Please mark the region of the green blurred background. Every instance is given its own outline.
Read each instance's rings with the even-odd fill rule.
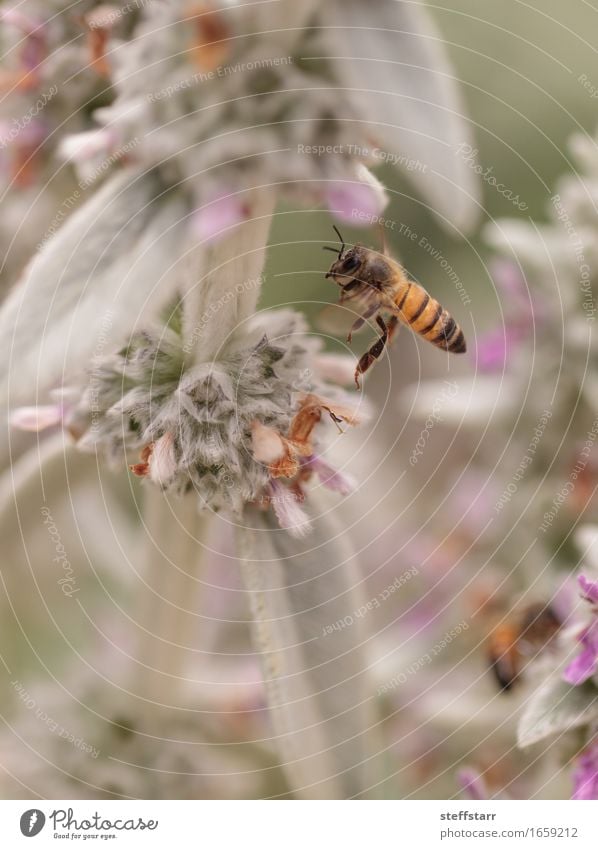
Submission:
[[[481,237],[482,226],[493,218],[520,216],[543,220],[558,176],[573,169],[566,142],[573,132],[593,133],[598,122],[598,3],[581,0],[537,0],[533,2],[476,0],[446,0],[427,4],[446,43],[457,76],[478,149],[477,160],[529,207],[523,212],[491,186],[482,183],[483,197],[478,224],[468,240],[455,240],[417,198],[418,191],[396,168],[384,167],[376,172],[390,191],[391,201],[385,215],[398,223],[387,235],[390,248],[415,278],[458,315],[462,315],[462,304],[453,284],[428,253],[398,232],[398,224],[404,223],[435,246],[455,270],[475,305],[475,326],[481,330],[498,317],[498,306],[486,262],[490,254]],[[313,319],[319,308],[316,302],[335,299],[336,289],[321,277],[330,259],[318,249],[321,239],[334,239],[329,216],[322,212],[287,210],[275,218],[263,306],[298,300]],[[378,232],[343,227],[347,239],[379,247]],[[578,79],[583,74],[596,88],[596,98]]]

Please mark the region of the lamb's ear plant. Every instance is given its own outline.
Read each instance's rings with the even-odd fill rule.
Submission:
[[[561,770],[576,753],[572,774],[574,799],[598,799],[598,764],[596,738],[598,711],[598,601],[595,527],[578,527],[591,510],[595,478],[595,445],[598,435],[595,364],[597,349],[595,331],[597,289],[592,271],[596,258],[596,235],[598,231],[596,177],[598,166],[595,138],[575,134],[568,144],[576,172],[559,180],[549,201],[546,223],[500,220],[487,230],[488,241],[501,253],[504,282],[515,284],[517,300],[501,331],[501,343],[497,348],[495,336],[483,337],[480,354],[487,356],[487,367],[498,385],[502,368],[515,383],[513,398],[529,393],[523,410],[516,410],[518,425],[509,448],[513,469],[517,469],[517,498],[512,497],[507,487],[497,502],[501,518],[496,530],[509,540],[502,556],[533,547],[525,562],[526,591],[541,584],[548,596],[557,595],[565,575],[574,573],[576,603],[558,640],[558,651],[546,657],[545,678],[530,695],[519,725],[518,744],[558,755]],[[519,368],[524,356],[529,363],[533,352],[533,370]],[[517,468],[524,458],[530,466]]]
[[[458,567],[473,578],[494,573],[502,621],[539,600],[556,611],[563,624],[556,636],[538,653],[530,652],[514,693],[510,692],[492,719],[495,730],[509,735],[509,747],[517,741],[523,758],[533,759],[538,774],[528,783],[526,793],[540,795],[554,778],[572,775],[573,797],[598,800],[598,589],[598,533],[595,525],[579,525],[594,519],[596,499],[596,443],[598,439],[598,400],[595,366],[598,350],[595,330],[597,294],[594,270],[598,255],[598,158],[595,138],[576,133],[568,144],[575,172],[560,179],[552,189],[544,222],[500,218],[485,227],[485,237],[494,254],[489,269],[503,321],[478,335],[475,352],[476,375],[459,379],[459,392],[442,407],[443,421],[475,436],[498,424],[506,436],[503,444],[490,439],[473,458],[473,472],[459,477],[472,529]],[[419,387],[413,411],[421,416],[441,394],[442,383],[433,381]],[[467,717],[483,715],[485,737],[490,715],[483,690],[474,687],[479,703],[467,702]],[[462,503],[455,499],[443,514],[450,524],[464,520]],[[484,617],[478,617],[480,645],[488,639],[490,629]]]
[[[143,3],[126,38],[112,40],[111,28],[104,24],[112,103],[95,111],[96,126],[63,140],[58,153],[74,161],[80,179],[112,155],[113,171],[40,249],[0,310],[0,369],[12,422],[35,430],[60,423],[75,445],[141,483],[147,591],[139,594],[132,612],[130,641],[139,645],[129,676],[134,729],[141,735],[168,737],[169,717],[193,716],[187,646],[193,644],[193,605],[209,553],[208,536],[213,515],[223,515],[236,542],[271,719],[271,740],[295,797],[342,798],[373,796],[384,779],[374,691],[367,672],[365,624],[354,615],[363,605],[363,580],[351,551],[339,506],[356,485],[347,471],[334,466],[334,440],[364,420],[363,402],[330,378],[330,363],[298,311],[259,311],[258,304],[270,224],[280,197],[306,205],[324,203],[339,221],[380,214],[388,198],[366,166],[381,161],[375,151],[386,150],[400,166],[419,154],[421,168],[406,171],[440,216],[451,214],[457,226],[471,219],[476,186],[452,148],[468,138],[446,59],[421,7],[381,0],[365,10],[360,2],[282,2],[263,5]],[[459,199],[449,204],[439,182]],[[346,44],[351,61],[337,58]],[[67,4],[52,4],[67,15]]]

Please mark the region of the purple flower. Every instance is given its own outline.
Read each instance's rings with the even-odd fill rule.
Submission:
[[[568,665],[564,671],[563,676],[564,680],[573,685],[580,685],[594,675],[598,669],[598,617],[594,608],[593,613],[593,620],[581,632],[577,638],[583,649]],[[583,599],[594,607],[598,602],[598,581],[593,581],[580,574],[578,580]]]
[[[563,679],[573,685],[580,685],[594,675],[598,667],[598,622],[595,622],[582,631],[578,638],[582,646],[582,650],[568,665],[563,673]]]
[[[37,32],[32,32],[26,39],[23,47],[21,51],[21,62],[26,69],[32,71],[36,71],[45,58],[46,50],[45,38]]]
[[[502,370],[512,353],[521,342],[529,336],[529,329],[538,317],[532,307],[525,281],[518,266],[510,261],[496,261],[492,267],[492,276],[499,294],[505,305],[505,316],[504,325],[482,333],[478,340],[476,360],[478,368],[484,372],[492,372]]]
[[[3,24],[14,27],[22,32],[25,37],[21,42],[20,59],[23,68],[30,71],[35,71],[43,61],[46,55],[46,40],[42,21],[23,14],[16,6],[3,10],[0,14],[0,20]]]
[[[281,527],[297,538],[302,538],[311,531],[311,525],[308,517],[301,507],[298,492],[284,485],[279,480],[271,480],[268,486],[268,497],[278,521]]]
[[[594,581],[590,580],[583,575],[580,575],[578,580],[582,593],[583,598],[590,603],[594,605],[598,604],[598,581]]]
[[[521,270],[515,262],[507,259],[496,259],[491,264],[491,274],[493,279],[500,294],[505,296],[506,301],[510,303],[515,298],[518,302],[518,306],[526,308],[526,311],[530,312],[530,306],[528,290]]]
[[[5,24],[19,29],[25,34],[29,35],[41,26],[41,21],[34,19],[23,13],[15,6],[4,9],[0,13],[0,20]]]
[[[210,242],[215,241],[225,236],[230,228],[247,218],[249,210],[239,194],[232,191],[223,190],[217,193],[212,193],[205,203],[194,212],[192,218],[192,230],[195,236],[202,241]]]
[[[355,490],[356,486],[355,480],[350,476],[343,473],[335,469],[320,457],[316,455],[312,455],[302,462],[302,469],[314,472],[319,478],[322,484],[331,490],[339,493],[344,496],[348,495]]]
[[[457,772],[456,776],[457,782],[462,789],[466,798],[472,800],[486,800],[490,797],[485,783],[478,771],[470,767],[464,767]]]
[[[370,224],[382,213],[388,201],[386,194],[382,186],[364,165],[358,164],[355,170],[355,180],[331,181],[325,190],[326,202],[331,212],[339,221],[355,226],[360,222],[366,222]]]
[[[523,337],[522,328],[516,325],[506,324],[504,327],[489,331],[479,337],[477,345],[477,367],[484,372],[495,372],[503,369],[510,353],[519,343]]]
[[[10,422],[12,426],[18,429],[26,431],[39,432],[58,425],[62,424],[64,415],[64,407],[60,404],[47,405],[20,407],[14,409],[10,415]]]
[[[577,761],[573,771],[573,794],[572,798],[576,800],[598,800],[598,747],[596,738],[585,750],[580,756]]]

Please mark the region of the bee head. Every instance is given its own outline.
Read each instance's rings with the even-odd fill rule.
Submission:
[[[329,270],[326,274],[326,278],[332,277],[338,285],[343,285],[355,278],[355,274],[361,266],[363,261],[362,250],[361,246],[355,246],[344,253],[332,264]]]
[[[337,260],[334,261],[325,276],[327,278],[332,277],[336,283],[342,287],[346,287],[349,283],[354,285],[355,278],[366,257],[367,251],[362,245],[355,245],[347,249],[343,238],[338,229],[334,226],[335,231],[340,238],[341,246],[339,250],[329,246],[324,246],[324,249],[337,253]]]

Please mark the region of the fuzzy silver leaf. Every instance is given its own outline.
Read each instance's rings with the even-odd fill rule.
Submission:
[[[181,236],[177,224],[185,213],[184,204],[176,193],[166,192],[155,175],[134,173],[129,168],[108,181],[86,205],[72,215],[57,234],[46,243],[32,261],[19,285],[14,288],[0,310],[1,368],[4,402],[8,396],[12,403],[23,403],[43,396],[49,390],[78,374],[94,353],[126,342],[135,323],[173,296],[168,278],[173,259],[181,253]]]
[[[571,686],[558,675],[553,675],[544,682],[532,696],[520,720],[518,731],[518,745],[523,748],[533,744],[547,737],[589,724],[598,718],[598,690],[590,681],[580,686]]]
[[[321,503],[311,535],[302,541],[277,528],[271,513],[247,511],[247,527],[238,528],[239,554],[254,621],[254,645],[261,656],[276,746],[293,793],[299,798],[352,798],[366,795],[370,787],[372,766],[375,759],[373,730],[376,720],[366,655],[363,622],[355,613],[363,602],[360,592],[362,580],[342,529]],[[318,499],[311,492],[310,506],[318,508]],[[352,624],[338,627],[343,620]]]
[[[456,153],[460,145],[470,145],[471,135],[451,65],[442,46],[442,41],[425,10],[418,4],[381,0],[373,4],[357,0],[347,0],[342,5],[342,22],[336,4],[324,4],[320,14],[324,25],[329,28],[330,58],[345,95],[351,102],[362,126],[366,123],[369,135],[377,140],[383,151],[398,156],[398,164],[419,163],[419,167],[408,167],[405,172],[442,222],[461,229],[470,229],[475,222],[480,191],[474,173]]]

